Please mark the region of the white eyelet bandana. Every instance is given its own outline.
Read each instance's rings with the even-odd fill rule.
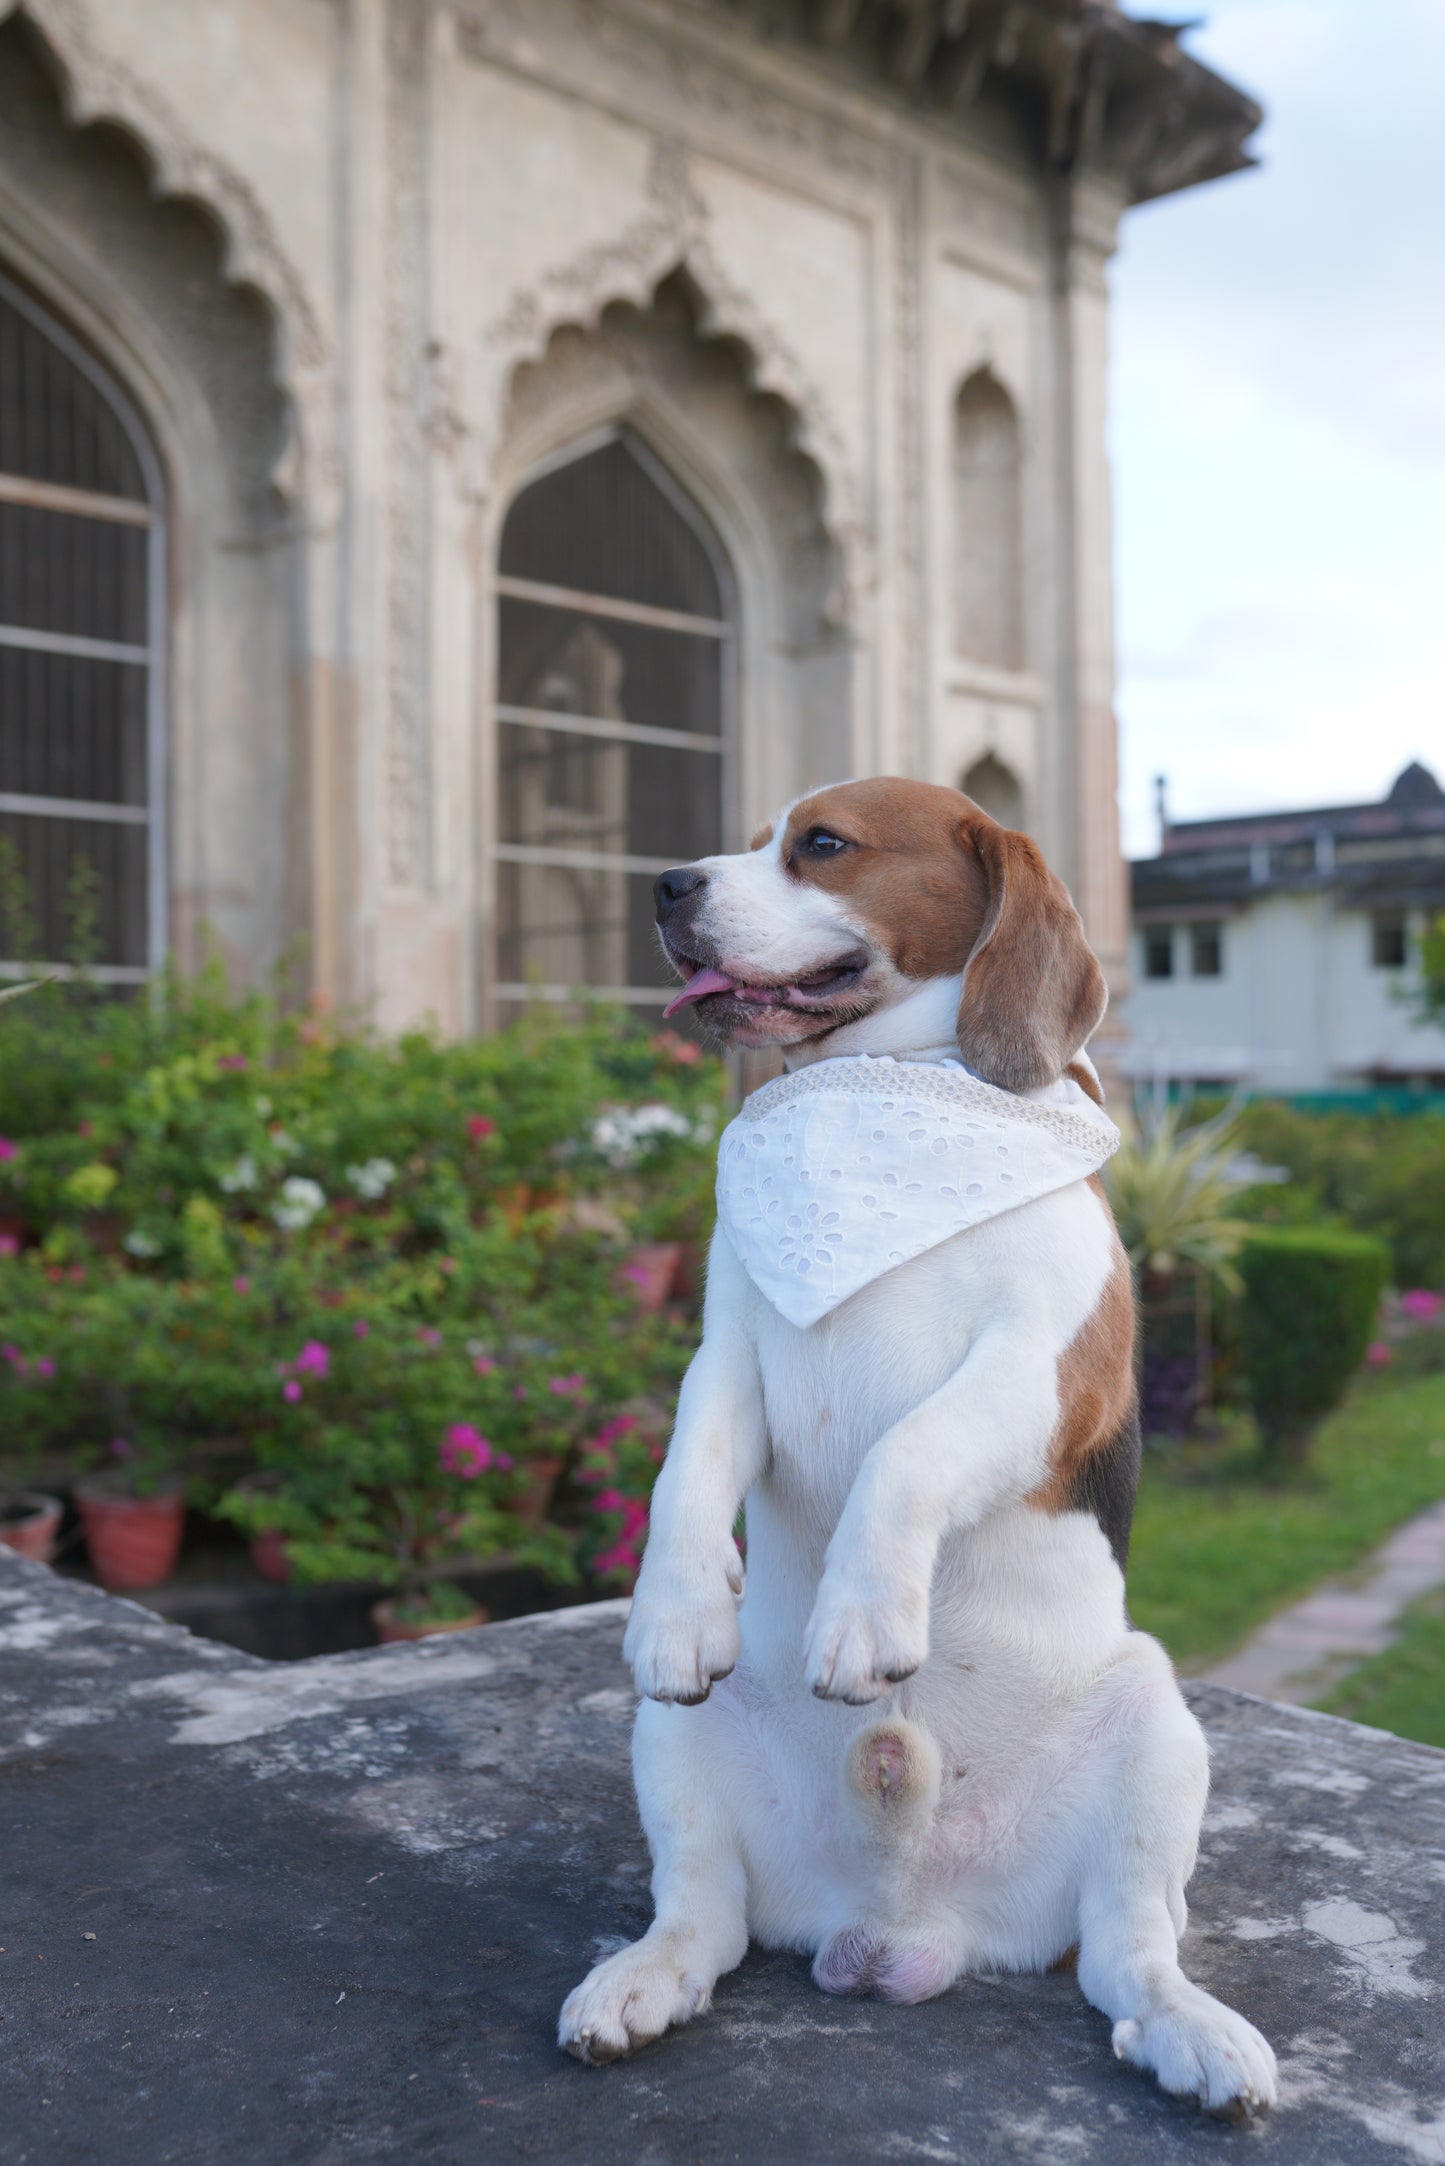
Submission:
[[[1044,1100],[1018,1097],[978,1079],[960,1063],[902,1063],[890,1057],[856,1056],[822,1061],[769,1083],[750,1097],[720,1138],[717,1191],[720,1224],[755,1285],[791,1323],[806,1328],[877,1278],[962,1231],[1086,1177],[1106,1162],[1121,1142],[1119,1130],[1070,1078]]]

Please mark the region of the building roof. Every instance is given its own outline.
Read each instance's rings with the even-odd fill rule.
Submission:
[[[1208,905],[1239,909],[1267,894],[1289,889],[1337,891],[1359,908],[1445,907],[1445,791],[1429,768],[1412,761],[1381,801],[1167,823],[1159,856],[1135,862],[1131,869],[1135,914],[1157,919],[1173,914],[1198,915]]]
[[[807,44],[825,60],[859,69],[943,121],[961,122],[985,95],[1009,101],[1035,140],[1040,163],[1054,172],[1095,174],[1119,184],[1128,202],[1144,202],[1256,164],[1249,142],[1264,117],[1258,102],[1184,51],[1180,39],[1194,25],[1127,16],[1115,0],[701,0],[714,11],[745,18],[766,37]]]

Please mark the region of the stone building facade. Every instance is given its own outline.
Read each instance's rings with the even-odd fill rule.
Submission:
[[[741,838],[789,792],[855,772],[898,771],[960,785],[1036,835],[1069,882],[1115,981],[1125,972],[1128,904],[1117,830],[1105,388],[1108,260],[1126,207],[1245,165],[1258,108],[1180,51],[1176,34],[1092,0],[201,0],[0,0],[0,823],[11,904],[27,885],[44,952],[58,952],[78,860],[99,893],[103,972],[135,980],[168,950],[194,964],[208,939],[247,978],[292,953],[311,991],[396,1025],[426,1013],[463,1032],[588,982],[646,1006],[659,998],[646,897],[656,867]]]

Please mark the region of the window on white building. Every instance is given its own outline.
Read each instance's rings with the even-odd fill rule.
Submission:
[[[81,960],[100,983],[141,982],[165,951],[165,882],[163,788],[164,545],[160,467],[137,416],[101,365],[32,297],[0,273],[0,977]]]
[[[1374,967],[1382,969],[1398,969],[1405,965],[1407,957],[1407,928],[1403,912],[1376,913],[1372,921],[1372,960]]]
[[[582,988],[646,1008],[663,1004],[673,988],[655,937],[652,881],[662,870],[720,850],[730,838],[734,625],[731,581],[722,551],[695,508],[643,443],[621,431],[550,468],[521,492],[508,513],[500,546],[497,735],[497,997],[504,1010],[533,997],[564,1000]]]
[[[1223,973],[1223,925],[1217,921],[1194,925],[1191,934],[1191,959],[1192,975],[1196,977],[1220,977]]]
[[[1017,413],[1009,394],[986,368],[967,378],[955,401],[953,446],[954,550],[954,650],[961,657],[1003,670],[1024,668],[1022,495],[1020,434]]]
[[[1143,935],[1145,978],[1153,980],[1169,979],[1174,975],[1173,928],[1169,926],[1152,926],[1146,928]]]
[[[1008,829],[1020,829],[1024,821],[1023,791],[1018,778],[1010,768],[993,753],[989,753],[973,763],[963,775],[961,788],[981,809]]]

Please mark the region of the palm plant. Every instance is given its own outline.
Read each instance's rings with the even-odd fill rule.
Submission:
[[[1136,1272],[1167,1279],[1185,1266],[1200,1271],[1235,1292],[1241,1283],[1233,1261],[1248,1231],[1246,1223],[1228,1214],[1229,1198],[1246,1183],[1235,1169],[1239,1153],[1232,1140],[1236,1117],[1234,1108],[1192,1128],[1183,1128],[1177,1106],[1142,1116],[1138,1134],[1127,1137],[1105,1171],[1105,1181],[1121,1238]]]

